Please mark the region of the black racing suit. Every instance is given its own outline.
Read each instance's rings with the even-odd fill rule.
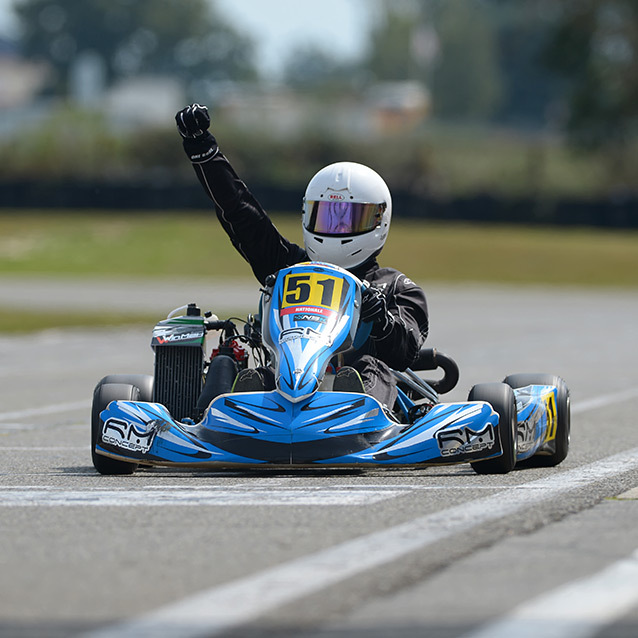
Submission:
[[[197,139],[187,138],[183,140],[185,150],[205,191],[214,202],[218,218],[235,247],[251,266],[257,279],[264,285],[267,276],[283,268],[310,259],[303,248],[289,241],[280,234],[264,210],[235,172],[225,156],[221,153],[213,136],[208,134]],[[350,270],[356,277],[383,291],[391,321],[380,336],[376,323],[367,341],[356,351],[346,353],[343,363],[358,369],[367,392],[392,410],[396,397],[396,383],[390,368],[405,370],[414,362],[428,333],[428,311],[425,295],[421,288],[397,270],[380,267],[375,257]]]

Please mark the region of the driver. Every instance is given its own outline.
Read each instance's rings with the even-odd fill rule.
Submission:
[[[183,139],[183,146],[205,191],[215,204],[218,219],[235,247],[250,265],[258,281],[264,285],[267,276],[285,267],[304,261],[323,261],[342,267],[369,284],[362,296],[361,320],[373,323],[369,338],[359,349],[345,354],[342,367],[336,373],[333,389],[344,391],[365,391],[392,411],[397,396],[396,383],[391,369],[404,370],[414,362],[428,333],[428,313],[425,295],[421,288],[396,269],[379,267],[377,258],[387,239],[392,213],[391,195],[385,182],[375,171],[361,164],[341,162],[324,167],[310,180],[305,193],[302,216],[304,248],[290,242],[280,234],[261,206],[238,176],[209,131],[210,120],[207,108],[193,103],[176,114],[177,128]],[[264,371],[245,370],[244,389],[257,390],[273,383],[264,377]],[[242,385],[242,379],[238,378],[235,389]],[[253,386],[258,374],[259,387]]]

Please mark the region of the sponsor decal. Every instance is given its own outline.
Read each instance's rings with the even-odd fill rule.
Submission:
[[[309,322],[313,322],[325,324],[327,322],[326,318],[320,315],[307,313],[303,314],[295,314],[292,321],[298,322],[302,322],[304,321]]]
[[[283,330],[282,331],[279,336],[279,343],[283,343],[289,341],[297,339],[307,339],[317,341],[325,340],[329,346],[331,342],[331,338],[329,335],[325,335],[309,326],[307,327],[296,327]]]
[[[323,308],[310,306],[295,306],[286,308],[280,310],[280,316],[291,314],[302,313],[310,313],[324,317],[328,317],[333,316],[334,312],[331,310]]]
[[[156,334],[155,337],[157,343],[162,344],[171,343],[190,340],[201,339],[202,335],[201,331],[199,332],[193,332],[178,334],[180,333],[173,333],[162,336]]]
[[[536,410],[527,421],[526,419],[523,423],[518,422],[517,433],[517,448],[519,453],[525,453],[532,449],[536,442],[536,430],[540,415]]]
[[[219,149],[215,146],[202,153],[197,153],[190,156],[191,161],[196,163],[196,162],[208,159],[209,156],[213,156],[217,153]]]
[[[331,193],[328,197],[329,200],[336,201],[343,201],[345,200],[345,196],[341,194],[337,193]]]
[[[462,427],[450,429],[444,429],[436,433],[437,442],[442,456],[446,457],[464,455],[476,453],[493,448],[496,442],[496,437],[494,426],[488,423],[483,430],[478,431],[474,431],[467,427]]]
[[[103,424],[102,435],[102,443],[121,448],[133,452],[144,453],[148,452],[158,431],[164,427],[164,422],[155,420],[150,422],[144,426],[134,424],[120,419],[113,418],[108,420]]]

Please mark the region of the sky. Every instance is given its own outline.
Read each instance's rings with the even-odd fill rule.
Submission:
[[[362,54],[370,24],[372,2],[368,0],[212,0],[223,15],[240,30],[252,35],[256,41],[259,67],[267,78],[277,79],[288,53],[300,44],[311,43],[320,46],[339,58],[352,59]],[[14,29],[10,9],[13,0],[0,0],[0,33],[10,36]]]

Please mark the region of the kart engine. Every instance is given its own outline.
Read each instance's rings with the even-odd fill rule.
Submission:
[[[197,419],[196,405],[203,386],[205,329],[200,310],[195,304],[188,304],[186,315],[167,319],[158,323],[153,332],[152,345],[155,355],[153,401],[164,405],[175,420]]]

